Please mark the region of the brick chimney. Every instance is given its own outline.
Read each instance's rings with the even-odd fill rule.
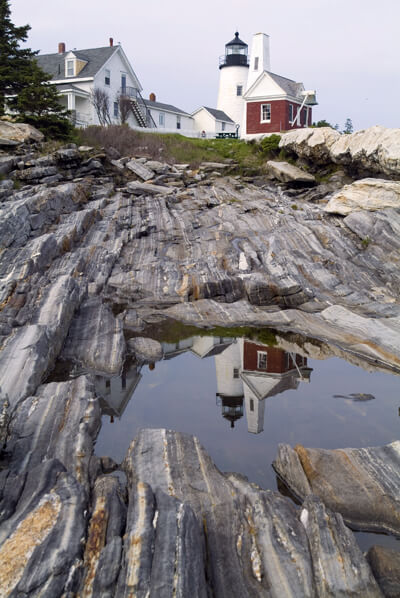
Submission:
[[[65,53],[66,49],[66,47],[64,42],[60,42],[58,45],[58,53],[60,54]]]
[[[109,39],[109,43],[110,47],[113,47],[113,39],[111,36]]]
[[[151,94],[150,92],[149,99],[150,101],[155,102],[156,100],[156,95],[152,92]]]

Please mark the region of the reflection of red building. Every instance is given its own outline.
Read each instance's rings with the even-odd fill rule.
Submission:
[[[299,355],[292,353],[288,353],[277,348],[255,343],[245,340],[243,346],[243,370],[257,372],[266,372],[276,374],[282,374],[290,371],[296,368],[296,364],[300,368],[307,365],[307,359]]]
[[[245,406],[248,431],[257,434],[263,430],[265,399],[290,390],[294,390],[298,388],[300,381],[309,382],[312,369],[307,367],[307,359],[300,355],[245,339],[239,339],[215,358],[218,390],[217,394],[218,402],[221,406],[223,417],[233,423],[243,415],[243,402]]]

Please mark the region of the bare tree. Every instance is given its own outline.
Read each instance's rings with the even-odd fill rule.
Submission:
[[[100,125],[105,126],[111,124],[110,105],[110,101],[108,93],[104,90],[100,88],[96,87],[90,92],[90,100],[95,109]]]
[[[132,108],[131,105],[131,101],[128,96],[121,93],[116,96],[116,101],[118,105],[119,119],[121,124],[125,124],[128,120],[128,118]]]

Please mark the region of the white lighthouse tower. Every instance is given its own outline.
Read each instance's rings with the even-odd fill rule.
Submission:
[[[244,104],[243,95],[247,86],[248,71],[249,67],[248,50],[248,45],[239,38],[239,33],[235,32],[235,38],[226,44],[225,49],[225,55],[221,56],[219,65],[220,71],[219,88],[217,105],[217,109],[221,110],[227,114],[240,128],[239,132],[241,131],[243,122]]]

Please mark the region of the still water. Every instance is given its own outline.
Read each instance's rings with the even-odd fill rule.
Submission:
[[[272,466],[279,443],[302,444],[307,447],[334,448],[376,446],[399,439],[400,377],[389,373],[369,372],[337,358],[322,360],[308,359],[301,355],[256,341],[239,338],[193,336],[175,343],[162,343],[164,358],[154,364],[127,364],[123,377],[108,379],[96,376],[97,391],[102,398],[103,424],[96,446],[97,455],[108,455],[120,463],[139,428],[167,428],[196,435],[220,470],[240,472],[264,488],[277,489],[278,482]],[[360,534],[367,544],[369,534]]]

